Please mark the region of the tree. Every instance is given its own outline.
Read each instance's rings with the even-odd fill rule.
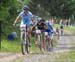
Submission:
[[[4,36],[11,32],[13,30],[12,27],[13,22],[17,14],[18,10],[19,7],[20,9],[21,3],[19,1],[15,0],[0,0],[0,20],[2,23],[2,28],[1,26],[2,30],[2,35],[4,35]],[[7,29],[8,29],[8,30],[7,31]]]
[[[18,4],[17,0],[1,0],[0,3],[0,20],[1,20],[5,21],[8,15],[10,15],[11,17],[11,15],[15,16],[17,11],[16,8],[17,10]]]
[[[50,16],[55,16],[63,18],[68,18],[73,15],[75,16],[75,0],[32,0],[29,2],[29,6],[30,6],[32,11],[36,14],[39,13],[39,9],[40,10],[40,14],[42,14],[42,16],[45,15],[50,15],[48,16],[52,15]],[[40,5],[41,10],[38,8],[38,5]]]

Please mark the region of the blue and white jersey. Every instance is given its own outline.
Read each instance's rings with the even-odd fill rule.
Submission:
[[[48,28],[51,32],[52,33],[53,33],[53,29],[52,24],[51,26],[48,22]]]
[[[21,25],[25,24],[28,25],[32,24],[32,20],[31,19],[33,16],[31,12],[28,12],[27,16],[26,14],[25,16],[24,11],[23,11],[18,15],[22,18],[21,23]]]
[[[48,29],[44,31],[48,32],[48,34],[53,34],[53,28],[51,23],[49,22],[46,23],[46,24],[48,27]]]

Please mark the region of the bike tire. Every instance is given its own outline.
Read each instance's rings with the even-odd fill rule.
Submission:
[[[29,53],[28,47],[29,48],[28,40],[25,45],[26,54],[27,53]]]
[[[25,45],[23,44],[21,44],[21,50],[23,55],[25,55]]]

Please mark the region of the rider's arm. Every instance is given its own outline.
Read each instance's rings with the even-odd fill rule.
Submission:
[[[33,19],[32,17],[33,23],[32,29],[37,26],[37,21],[34,21],[34,17]]]
[[[21,17],[19,16],[18,15],[14,22],[15,25],[16,23],[16,22],[20,20]]]

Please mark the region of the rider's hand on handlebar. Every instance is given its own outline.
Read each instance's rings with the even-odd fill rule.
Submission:
[[[16,23],[14,23],[13,26],[16,26]]]

